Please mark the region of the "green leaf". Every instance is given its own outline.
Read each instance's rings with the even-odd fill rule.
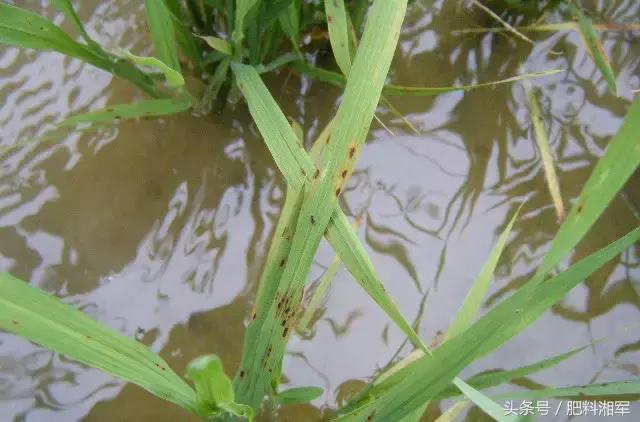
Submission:
[[[198,66],[201,61],[201,50],[191,30],[192,22],[185,10],[183,4],[180,0],[164,0],[167,7],[169,9],[175,32],[176,40],[182,51],[185,56]]]
[[[84,27],[82,23],[76,13],[70,0],[50,0],[54,7],[60,10],[64,15],[64,16],[72,22],[76,29],[81,35],[85,41],[95,52],[99,54],[103,54],[102,48],[89,36]]]
[[[88,122],[93,123],[107,122],[119,119],[128,119],[146,117],[170,115],[178,113],[187,110],[191,105],[191,99],[187,97],[181,98],[143,100],[129,104],[115,105],[100,110],[72,116],[64,120],[57,125],[62,126],[66,126],[75,125]]]
[[[138,69],[124,61],[115,61],[110,57],[97,53],[89,47],[76,42],[57,26],[36,14],[8,4],[0,3],[0,44],[4,44],[24,48],[30,48],[42,51],[54,51],[77,58],[120,77],[128,80],[150,95],[155,97],[159,96],[154,87],[151,79]]]
[[[553,367],[565,361],[590,347],[592,345],[583,346],[562,354],[558,355],[524,366],[517,368],[481,374],[474,376],[466,380],[467,383],[477,389],[484,389],[500,385],[511,381],[518,378],[522,378]],[[450,386],[436,395],[436,399],[442,399],[461,395],[454,386]]]
[[[23,48],[30,48],[38,50],[53,50],[85,61],[102,68],[108,68],[111,64],[108,59],[97,54],[88,47],[76,42],[57,26],[44,18],[31,12],[5,3],[0,3],[0,43]]]
[[[299,46],[300,24],[299,8],[296,1],[292,1],[282,13],[278,16],[280,25],[283,31],[289,38],[295,50],[299,52],[298,44]]]
[[[197,36],[204,40],[211,48],[224,54],[225,55],[229,56],[233,54],[233,49],[231,44],[227,41],[218,37],[212,36]]]
[[[584,236],[601,215],[608,205],[635,171],[640,163],[640,142],[637,135],[640,131],[640,98],[636,98],[630,107],[620,129],[609,143],[604,155],[598,162],[575,203],[553,240],[550,247],[536,273],[533,282],[540,283],[543,279],[555,266],[559,264]]]
[[[582,398],[592,396],[602,396],[635,395],[640,394],[640,380],[635,379],[633,380],[619,381],[581,386],[564,387],[525,391],[509,393],[499,395],[500,398],[520,398],[534,400],[542,398],[557,397],[578,397]]]
[[[163,74],[169,87],[176,88],[184,85],[185,81],[181,73],[168,65],[164,62],[155,57],[137,56],[128,51],[123,49],[119,49],[118,52],[124,57],[139,65],[148,66],[160,70]]]
[[[337,64],[344,75],[348,75],[351,67],[351,53],[349,49],[349,36],[347,20],[347,14],[343,0],[324,0],[325,11],[327,20],[328,31],[333,53]]]
[[[275,403],[282,405],[299,404],[311,402],[322,395],[324,391],[322,388],[316,387],[297,387],[279,392],[273,399]]]
[[[609,88],[610,92],[617,96],[618,90],[615,75],[603,46],[599,35],[593,24],[592,20],[583,13],[577,8],[573,8],[578,14],[578,28],[584,44],[591,57],[605,79]]]
[[[187,367],[186,376],[195,386],[198,401],[203,403],[212,408],[216,407],[218,403],[234,402],[234,394],[231,382],[225,373],[222,362],[218,356],[213,354],[199,357],[191,361]]]
[[[414,87],[389,84],[385,85],[383,91],[383,95],[388,96],[434,96],[450,92],[461,91],[468,91],[481,88],[487,88],[524,80],[548,76],[562,72],[559,68],[552,70],[527,73],[512,77],[496,81],[474,84],[444,87]],[[345,80],[343,76],[336,72],[316,67],[308,63],[301,61],[297,61],[289,65],[296,71],[305,74],[316,80],[328,83],[337,86],[344,86]]]
[[[434,352],[432,356],[425,356],[411,363],[368,391],[368,399],[358,408],[339,418],[342,421],[363,420],[374,411],[377,420],[396,420],[437,396],[458,373],[470,363],[494,350],[527,327],[574,287],[607,262],[612,259],[640,239],[640,227],[620,239],[574,265],[564,272],[540,285],[528,284],[490,311],[467,330],[444,344]]]
[[[550,149],[549,142],[544,124],[543,118],[538,99],[528,83],[525,82],[524,86],[527,96],[531,113],[531,118],[534,129],[536,142],[540,151],[547,183],[556,211],[557,216],[559,221],[563,221],[565,217],[565,210],[560,191],[558,178],[555,169],[554,161]]]
[[[275,369],[274,380],[278,379],[284,349],[301,300],[305,281],[317,248],[337,204],[336,198],[355,162],[357,151],[364,141],[392,58],[406,5],[405,1],[376,0],[369,16],[368,26],[355,59],[342,103],[332,129],[331,142],[323,150],[324,170],[316,172],[285,118],[279,113],[272,112],[279,109],[264,87],[255,69],[237,64],[232,65],[241,91],[248,99],[250,111],[267,142],[268,147],[290,187],[303,185],[308,176],[313,180],[304,191],[299,217],[287,220],[294,225],[286,225],[293,233],[289,254],[277,258],[284,268],[270,280],[271,286],[260,289],[271,291],[271,300],[267,300],[259,293],[256,310],[257,318],[249,325],[240,372],[236,379],[236,391],[239,401],[257,407],[265,392],[267,385],[260,373],[266,368]],[[280,329],[272,329],[279,319],[282,324]],[[310,165],[310,171],[299,171]],[[347,221],[347,232],[353,232]],[[255,367],[259,362],[266,362],[260,367]],[[382,288],[381,293],[388,297]]]
[[[232,35],[232,39],[237,59],[241,58],[242,47],[242,43],[244,39],[244,29],[246,24],[245,19],[248,13],[260,0],[236,0],[236,6],[234,24]]]
[[[459,401],[454,403],[451,407],[441,414],[434,422],[452,422],[456,420],[456,419],[469,403],[466,401]]]
[[[522,207],[521,205],[511,219],[499,238],[497,242],[475,280],[447,333],[447,338],[452,338],[459,334],[468,328],[476,317],[480,309],[483,300],[489,287],[489,283],[493,277],[495,269],[506,244],[508,237]]]
[[[90,318],[76,309],[4,272],[0,277],[0,328],[26,338],[31,341],[73,359],[140,386],[156,396],[174,403],[183,408],[193,412],[197,410],[195,393],[182,378],[172,371],[163,359],[148,350],[145,346]]]
[[[480,408],[486,413],[494,419],[501,422],[506,421],[512,421],[514,422],[519,420],[519,416],[509,415],[505,415],[504,408],[466,383],[463,383],[457,386],[460,390]]]
[[[181,69],[178,57],[177,46],[173,22],[170,11],[164,1],[160,0],[145,0],[145,6],[148,26],[150,30],[154,45],[155,54],[160,61],[177,73],[180,74]]]

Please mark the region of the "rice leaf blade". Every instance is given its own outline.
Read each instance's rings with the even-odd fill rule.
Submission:
[[[101,54],[103,51],[101,47],[89,36],[84,26],[76,13],[70,0],[50,0],[54,7],[58,9],[63,13],[66,18],[70,20],[76,29],[81,35],[85,41],[96,53]]]
[[[171,12],[163,0],[145,0],[145,6],[147,21],[153,41],[155,54],[159,60],[179,74],[181,69],[178,57],[177,44]]]
[[[593,24],[592,20],[577,8],[573,8],[578,12],[578,29],[586,49],[603,76],[611,93],[618,96],[618,89],[615,75],[599,35]]]
[[[180,72],[174,68],[168,65],[163,61],[155,57],[138,56],[133,54],[127,50],[121,49],[118,52],[124,57],[139,65],[152,67],[161,71],[165,78],[168,86],[172,88],[178,88],[184,86],[185,82],[184,78]]]
[[[344,0],[324,0],[325,11],[330,42],[335,59],[338,66],[344,75],[348,77],[351,66],[351,53],[349,49],[349,36],[347,20],[347,12],[344,4]]]
[[[634,378],[633,380],[617,381],[606,383],[602,383],[578,386],[551,388],[502,394],[497,397],[504,398],[520,398],[534,400],[542,398],[559,397],[580,397],[582,401],[584,397],[602,396],[635,395],[640,394],[640,380]]]
[[[161,99],[143,100],[128,104],[116,105],[91,112],[75,115],[68,118],[59,123],[58,126],[70,126],[82,123],[95,123],[110,122],[117,119],[127,119],[163,116],[170,115],[185,111],[191,106],[191,99],[187,97],[181,98]]]
[[[465,331],[444,344],[434,352],[432,356],[425,356],[411,363],[368,391],[368,399],[358,408],[338,418],[341,421],[362,421],[370,414],[375,414],[375,418],[381,420],[397,420],[437,396],[462,369],[475,360],[494,350],[527,327],[568,292],[596,270],[640,239],[640,227],[606,247],[575,264],[567,270],[541,285],[528,284],[494,308]]]
[[[611,201],[635,171],[640,163],[640,115],[640,97],[632,103],[620,128],[608,145],[604,155],[598,162],[562,225],[559,229],[536,272],[533,282],[538,283],[573,249],[597,220]]]
[[[531,118],[534,129],[534,136],[540,152],[546,179],[556,212],[559,221],[563,221],[565,217],[565,210],[560,190],[558,178],[555,169],[554,160],[550,150],[549,142],[544,124],[543,118],[538,99],[535,93],[527,83],[525,83],[525,89],[531,114]]]
[[[145,346],[90,318],[78,310],[8,274],[3,272],[0,276],[0,328],[26,338],[33,342],[137,385],[159,397],[172,402],[192,412],[196,412],[196,402],[195,393],[182,378],[172,371],[163,359],[148,350]]]
[[[477,315],[480,309],[483,300],[489,287],[489,284],[494,275],[495,269],[501,256],[512,228],[522,207],[522,205],[513,216],[500,236],[497,242],[476,278],[465,298],[461,307],[458,312],[447,333],[447,338],[452,338],[464,331],[469,327]]]

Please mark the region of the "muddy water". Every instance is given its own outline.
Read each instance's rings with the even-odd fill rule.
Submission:
[[[185,114],[169,118],[123,123],[1,153],[0,162],[0,267],[50,292],[162,354],[179,374],[193,357],[209,353],[220,354],[230,374],[238,365],[245,325],[272,230],[283,200],[283,183],[243,105],[238,105],[217,116],[198,118]],[[394,134],[375,123],[342,205],[348,216],[364,215],[360,235],[391,294],[409,319],[417,323],[422,337],[437,344],[501,230],[520,203],[527,201],[502,258],[485,309],[510,293],[532,274],[558,227],[535,144],[521,84],[428,98],[395,98],[391,100],[417,129],[418,135],[393,114],[381,108],[378,115]],[[633,93],[640,85],[640,45],[636,34],[608,33],[604,41],[618,75],[622,98],[613,98],[574,33],[539,34],[535,48],[500,35],[456,36],[448,31],[489,23],[484,16],[445,2],[417,2],[410,9],[390,79],[399,84],[438,86],[488,81],[516,75],[523,65],[529,72],[561,67],[565,73],[532,82],[538,86],[565,202],[575,199],[612,134],[616,132]],[[638,247],[624,253],[575,290],[523,334],[465,371],[465,375],[491,369],[516,367],[581,346],[603,336],[618,333],[558,367],[499,390],[629,379],[638,376],[639,330],[619,331],[640,319]],[[311,333],[291,338],[284,365],[287,386],[317,385],[326,393],[311,404],[265,414],[264,420],[320,421],[392,360],[410,351],[402,336],[344,269],[340,271]],[[185,412],[144,392],[10,335],[0,334],[0,419],[35,421],[191,421]],[[82,63],[56,54],[0,48],[0,138],[3,147],[44,134],[51,124],[70,114],[138,99],[132,87]],[[309,144],[334,112],[340,91],[285,72],[268,78],[270,88],[287,115],[299,121]],[[80,5],[80,17],[103,45],[149,52],[141,2],[86,2]],[[640,180],[635,176],[571,257],[577,260],[639,225]],[[640,14],[640,5],[622,1],[618,7],[594,1],[589,6],[601,19],[627,23]],[[332,249],[322,244],[310,278],[316,280],[332,259]],[[62,20],[39,2],[22,1],[21,5]],[[435,418],[450,402],[431,405],[427,420]],[[477,421],[481,414],[472,409],[466,418]]]

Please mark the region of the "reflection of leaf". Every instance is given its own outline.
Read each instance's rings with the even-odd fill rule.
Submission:
[[[616,357],[622,354],[627,353],[633,352],[640,351],[640,340],[630,343],[626,344],[619,348],[615,351],[615,355]]]
[[[353,380],[348,380],[339,385],[336,390],[336,401],[338,405],[343,406],[354,398],[368,386],[366,382],[362,380],[352,379]]]
[[[412,261],[409,257],[409,250],[402,241],[392,240],[389,241],[379,240],[372,235],[372,233],[376,235],[384,235],[386,231],[394,233],[390,228],[386,230],[375,225],[368,215],[365,233],[365,239],[368,245],[375,251],[392,257],[405,269],[412,279],[417,290],[423,295],[423,291],[419,279],[417,271]],[[396,236],[401,238],[403,236]]]
[[[344,323],[341,325],[336,322],[331,318],[327,318],[328,323],[329,323],[334,334],[338,337],[344,335],[349,329],[352,323],[358,318],[362,316],[362,312],[358,310],[354,310],[349,313]]]

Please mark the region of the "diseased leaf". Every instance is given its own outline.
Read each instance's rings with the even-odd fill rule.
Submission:
[[[109,122],[118,119],[128,119],[146,117],[170,115],[185,111],[191,106],[191,100],[188,96],[181,98],[142,100],[134,103],[110,106],[100,110],[72,116],[64,120],[57,125],[62,126],[69,126],[87,122],[92,123]]]
[[[559,221],[563,221],[565,217],[565,210],[560,190],[558,178],[555,169],[554,161],[551,152],[548,138],[538,100],[534,92],[529,85],[525,82],[524,86],[527,96],[531,113],[531,118],[534,129],[535,139],[541,154],[546,181],[551,195],[556,212]]]

